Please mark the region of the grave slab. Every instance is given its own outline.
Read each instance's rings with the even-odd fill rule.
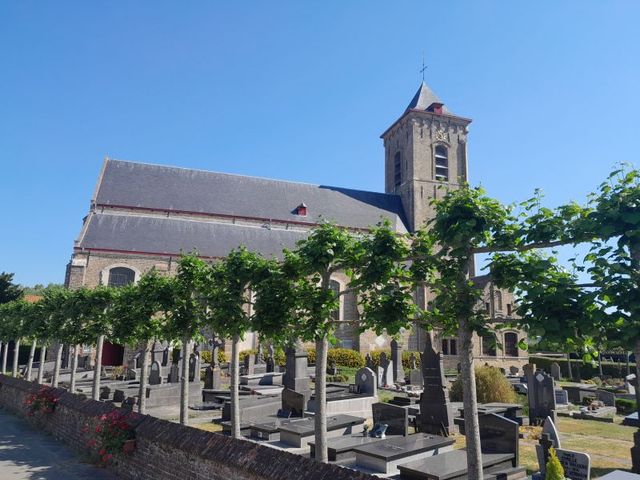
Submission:
[[[310,441],[314,441],[315,433],[314,417],[286,420],[281,422],[280,427],[280,438],[281,442],[299,448],[306,447]],[[364,418],[346,415],[327,416],[327,437],[333,437],[347,435],[363,431]]]
[[[414,461],[422,460],[428,457],[450,451],[454,442],[453,439],[440,436],[419,433],[414,435],[389,439],[354,449],[357,465],[380,473],[389,474],[397,473],[399,465]]]
[[[328,459],[331,461],[337,461],[351,458],[355,458],[355,454],[354,449],[366,445],[382,441],[391,438],[389,435],[386,439],[359,435],[360,436],[348,435],[328,439]],[[309,442],[311,458],[315,458],[315,441]]]
[[[404,464],[399,466],[400,474],[400,479],[415,480],[447,480],[462,479],[466,478],[467,470],[467,452],[464,450],[455,450],[430,457],[424,460]],[[510,454],[489,453],[482,455],[483,470],[513,467],[514,456]]]

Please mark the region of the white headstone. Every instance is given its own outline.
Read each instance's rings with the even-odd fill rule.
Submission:
[[[551,418],[547,417],[544,422],[543,428],[542,430],[542,434],[549,434],[549,438],[553,443],[553,447],[557,449],[561,447],[560,437],[555,425]]]
[[[565,473],[565,477],[574,480],[590,480],[590,456],[585,453],[557,448],[556,451],[558,458],[563,467]]]

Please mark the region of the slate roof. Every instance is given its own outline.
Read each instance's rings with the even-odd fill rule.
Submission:
[[[421,110],[425,110],[429,107],[434,103],[444,104],[431,89],[423,82],[418,89],[416,93],[407,107],[405,111],[413,109]],[[444,113],[451,114],[444,105],[442,109]]]
[[[407,231],[400,197],[395,195],[319,185],[315,185],[212,172],[123,161],[108,159],[105,164],[94,199],[95,205],[130,207],[166,211],[173,211],[297,222],[316,224],[322,221],[331,221],[343,226],[355,228],[367,228],[376,224],[383,218],[388,219],[397,231]],[[294,213],[295,208],[302,203],[307,205],[307,216],[299,216]]]
[[[307,235],[303,231],[253,226],[178,218],[170,218],[146,215],[132,215],[94,212],[88,216],[83,234],[75,247],[80,248],[137,253],[175,255],[196,250],[199,255],[209,257],[224,257],[234,248],[244,245],[249,250],[259,252],[266,257],[274,256],[280,258],[284,247],[292,249],[298,240],[302,239]]]

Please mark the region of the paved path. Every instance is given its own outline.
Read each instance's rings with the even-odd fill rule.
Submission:
[[[0,409],[0,480],[87,480],[113,480],[119,478],[105,469],[98,468],[82,462],[81,458],[74,452],[48,434],[35,429],[30,424]]]

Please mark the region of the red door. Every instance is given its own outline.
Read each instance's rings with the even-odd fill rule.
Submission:
[[[123,361],[124,347],[122,346],[105,341],[103,347],[102,364],[106,366],[118,366],[122,365]]]

